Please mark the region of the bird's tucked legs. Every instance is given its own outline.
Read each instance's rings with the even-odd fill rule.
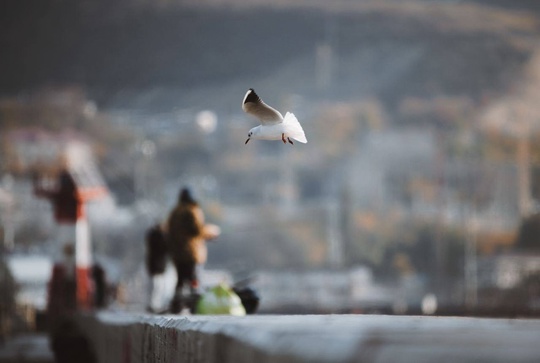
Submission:
[[[285,145],[287,142],[285,139],[284,133],[282,133],[282,140]]]
[[[287,139],[290,144],[293,145],[294,145],[293,141],[288,137]]]

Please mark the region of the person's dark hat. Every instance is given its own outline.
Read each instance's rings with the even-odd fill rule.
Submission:
[[[191,194],[190,190],[187,188],[182,188],[180,192],[179,198],[179,202],[185,204],[197,204],[196,200],[195,200]]]

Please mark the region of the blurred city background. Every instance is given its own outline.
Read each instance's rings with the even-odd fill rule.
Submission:
[[[33,176],[55,174],[66,151],[84,160],[83,173],[107,187],[107,197],[88,203],[93,260],[100,263],[114,292],[108,304],[119,309],[144,310],[147,279],[144,263],[146,229],[167,217],[182,186],[190,186],[210,222],[220,226],[223,234],[210,246],[205,281],[247,281],[260,293],[260,313],[363,313],[534,316],[540,315],[540,7],[536,1],[480,1],[155,0],[79,1],[57,0],[3,0],[0,15],[0,165],[1,319],[2,335],[35,321],[46,305],[48,280],[58,251],[57,228],[50,202],[34,195]],[[309,144],[284,145],[280,142],[256,141],[243,146],[247,133],[257,122],[241,111],[242,97],[251,86],[277,110],[294,112],[304,127]]]

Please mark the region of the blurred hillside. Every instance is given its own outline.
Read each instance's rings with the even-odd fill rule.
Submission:
[[[539,31],[538,17],[524,8],[508,10],[466,2],[458,4],[442,2],[339,2],[331,7],[292,1],[290,7],[227,6],[225,1],[219,6],[178,5],[174,2],[100,1],[15,1],[7,0],[0,18],[0,43],[7,51],[0,60],[0,91],[5,94],[22,91],[46,85],[81,84],[101,107],[142,107],[161,111],[181,108],[211,108],[236,112],[239,96],[247,86],[264,89],[269,95],[287,93],[345,101],[373,95],[395,109],[404,97],[465,96],[477,102],[509,89],[513,78],[529,57]]]

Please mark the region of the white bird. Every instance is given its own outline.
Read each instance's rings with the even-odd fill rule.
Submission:
[[[251,87],[247,92],[242,103],[242,108],[245,112],[254,116],[261,122],[261,125],[255,127],[250,130],[248,134],[248,138],[245,143],[246,145],[251,138],[266,140],[281,140],[285,143],[293,144],[292,138],[302,143],[307,143],[306,137],[301,125],[293,113],[287,112],[285,117],[278,111],[264,103]]]

